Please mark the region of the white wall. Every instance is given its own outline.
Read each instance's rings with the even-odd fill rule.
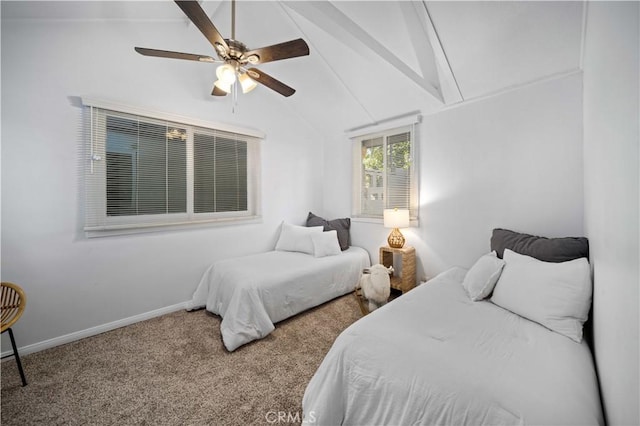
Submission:
[[[91,21],[2,21],[2,280],[15,282],[24,287],[28,298],[27,309],[15,328],[18,345],[23,347],[184,302],[189,300],[206,266],[217,259],[272,249],[280,220],[303,224],[308,211],[322,209],[321,163],[323,154],[319,137],[297,119],[283,97],[262,87],[240,98],[239,111],[233,115],[228,101],[210,97],[215,65],[144,57],[134,52],[133,46],[179,48],[173,37],[182,32],[196,53],[210,51],[205,39],[194,28],[177,21],[155,22]],[[82,231],[81,178],[81,112],[73,97],[88,96],[201,119],[257,128],[268,135],[262,146],[262,171],[263,223],[239,226],[211,227],[128,236],[86,239]],[[11,348],[3,334],[3,351]]]
[[[611,425],[625,425],[640,424],[639,404],[639,292],[640,278],[638,266],[639,260],[639,118],[640,7],[638,3],[588,2],[584,63],[584,139],[585,161],[585,229],[590,241],[590,251],[594,277],[593,328],[595,345],[594,350],[607,423]]]
[[[420,203],[420,226],[403,231],[409,244],[416,247],[421,266],[418,278],[431,277],[453,265],[469,267],[483,254],[489,251],[489,241],[493,227],[500,227],[547,236],[578,236],[583,234],[583,185],[581,75],[574,75],[525,87],[426,116],[419,128]],[[326,165],[325,208],[333,216],[350,215],[350,184],[350,144],[343,135],[337,135],[325,150]],[[366,247],[374,262],[378,261],[378,246],[385,244],[389,231],[378,224],[356,222],[352,226],[352,243]]]

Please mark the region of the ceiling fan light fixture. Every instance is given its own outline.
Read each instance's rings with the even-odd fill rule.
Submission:
[[[247,73],[246,73],[239,75],[239,81],[241,85],[243,93],[244,94],[248,93],[257,87],[257,82],[251,79]]]
[[[225,83],[225,85],[232,85],[236,80],[236,72],[233,66],[228,64],[224,64],[219,66],[216,71],[216,75],[221,82]]]
[[[219,79],[214,84],[217,88],[227,93],[230,93],[231,91],[231,84],[229,84]]]

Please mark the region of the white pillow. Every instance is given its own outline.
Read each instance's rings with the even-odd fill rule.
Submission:
[[[280,235],[275,248],[278,251],[289,251],[300,252],[314,255],[314,247],[310,236],[315,233],[323,233],[323,226],[309,227],[293,225],[282,222]]]
[[[337,230],[333,230],[320,233],[315,233],[311,234],[311,238],[314,249],[314,256],[318,258],[328,256],[337,255],[341,253],[341,249],[338,240]]]
[[[581,342],[583,333],[583,324],[587,319],[591,304],[592,290],[589,264],[586,257],[559,263],[545,262],[505,249],[503,257],[506,264],[493,293],[492,302],[523,317],[536,322],[577,342]]]
[[[473,301],[478,301],[487,297],[493,290],[505,264],[504,260],[498,258],[495,251],[494,251],[479,258],[465,276],[463,282],[463,286]]]

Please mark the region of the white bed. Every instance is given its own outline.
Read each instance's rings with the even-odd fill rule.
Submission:
[[[251,341],[265,337],[275,329],[274,324],[296,314],[354,290],[363,269],[370,266],[369,255],[364,249],[352,246],[336,255],[317,257],[311,254],[289,251],[275,251],[220,261],[210,266],[204,274],[191,300],[188,304],[187,310],[203,308],[222,317],[221,332],[225,346],[230,352]]]
[[[426,424],[431,425],[544,425],[586,425],[603,424],[603,416],[591,352],[584,340],[580,343],[502,308],[489,301],[472,302],[462,285],[467,270],[454,267],[372,313],[345,330],[338,338],[308,385],[303,400],[304,423],[318,425],[392,425]]]

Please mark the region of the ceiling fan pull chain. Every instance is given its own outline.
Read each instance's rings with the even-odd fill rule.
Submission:
[[[239,83],[237,80],[232,86],[232,113],[235,114],[238,103],[238,89]]]

